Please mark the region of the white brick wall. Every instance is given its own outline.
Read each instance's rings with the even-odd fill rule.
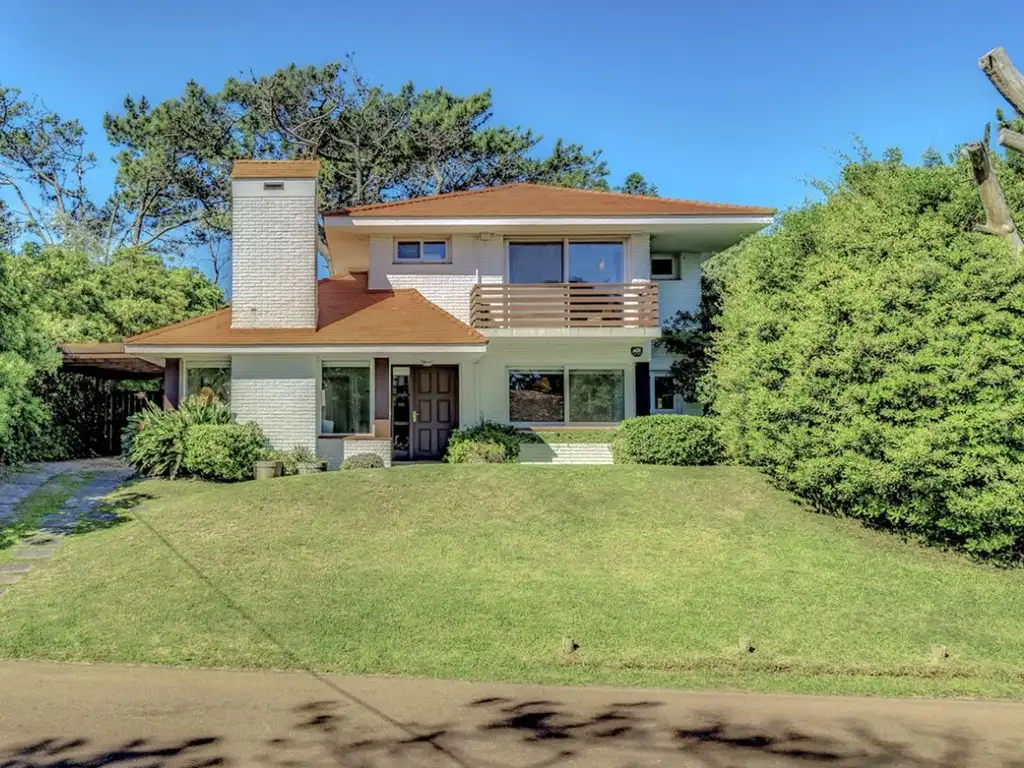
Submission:
[[[518,463],[525,464],[587,465],[605,465],[614,463],[610,444],[554,444],[539,443],[535,444],[522,444]]]
[[[369,287],[373,289],[399,289],[410,288],[418,290],[423,296],[463,322],[469,322],[469,307],[471,290],[478,281],[479,263],[476,238],[471,235],[455,235],[450,238],[451,263],[439,264],[394,264],[395,238],[380,236],[370,237],[370,264]]]
[[[236,355],[232,357],[231,409],[236,413],[239,424],[254,421],[261,426],[275,449],[288,450],[297,445],[307,446],[311,450],[316,451],[318,427],[317,398],[318,360],[315,355]]]
[[[317,453],[319,457],[327,460],[329,470],[338,469],[344,460],[352,456],[363,454],[377,454],[383,459],[385,467],[390,467],[392,463],[392,443],[390,439],[342,439],[328,438],[318,440]]]
[[[316,243],[316,181],[300,179],[275,180],[284,185],[282,189],[264,190],[264,180],[234,180],[232,187],[232,328],[277,328],[314,327],[316,323],[316,276],[317,266]]]

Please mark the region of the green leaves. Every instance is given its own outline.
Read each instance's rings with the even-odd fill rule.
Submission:
[[[728,450],[737,461],[759,465],[826,512],[846,514],[985,557],[1016,561],[1024,550],[1024,392],[1018,384],[1024,374],[1024,270],[1014,264],[1004,244],[971,231],[982,215],[966,168],[930,162],[923,167],[905,167],[894,152],[881,161],[850,162],[825,201],[787,213],[773,233],[752,238],[712,260],[724,262],[722,304],[706,388],[712,395]],[[1024,176],[1004,168],[999,174],[1010,192],[1024,191]]]

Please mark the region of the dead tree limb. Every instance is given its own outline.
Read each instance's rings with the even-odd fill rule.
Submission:
[[[1008,242],[1018,258],[1024,258],[1024,243],[1014,223],[1001,186],[992,166],[987,147],[983,143],[975,142],[965,146],[961,152],[970,160],[974,177],[981,199],[986,216],[986,223],[977,227],[978,231],[1002,237]]]
[[[1000,129],[998,136],[998,143],[1005,148],[1012,149],[1024,155],[1024,134],[1023,134],[1004,127]]]
[[[995,87],[1020,115],[1024,118],[1024,76],[1014,66],[1002,47],[998,47],[983,55],[979,60],[979,66]]]

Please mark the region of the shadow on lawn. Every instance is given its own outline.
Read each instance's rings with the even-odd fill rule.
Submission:
[[[856,768],[883,766],[926,768],[977,765],[1023,768],[1020,745],[994,745],[963,732],[937,734],[935,728],[921,729],[886,721],[884,738],[877,729],[858,722],[820,723],[813,729],[775,720],[695,711],[674,723],[662,713],[662,704],[655,701],[612,702],[585,714],[557,702],[496,697],[469,702],[454,721],[430,723],[406,722],[398,726],[367,715],[367,711],[337,700],[313,701],[293,710],[294,723],[282,723],[282,735],[256,744],[238,736],[192,738],[178,742],[135,740],[106,751],[90,750],[88,740],[49,740],[5,751],[0,743],[0,765],[4,768],[81,768],[111,765],[200,767],[205,766],[258,764],[270,766],[472,766],[476,768],[547,768],[562,765],[622,766],[673,765],[718,768],[749,765],[804,766],[820,764]]]
[[[128,490],[138,480],[131,480],[121,488],[113,498],[104,498],[95,509],[83,517],[70,535],[75,536],[117,526],[129,521],[130,517],[127,512],[145,502],[156,498],[155,495]]]

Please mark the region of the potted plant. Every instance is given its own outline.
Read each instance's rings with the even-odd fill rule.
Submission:
[[[326,469],[326,461],[317,457],[312,450],[305,446],[295,446],[292,451],[292,457],[296,465],[298,474],[303,475],[313,474],[321,472]]]

